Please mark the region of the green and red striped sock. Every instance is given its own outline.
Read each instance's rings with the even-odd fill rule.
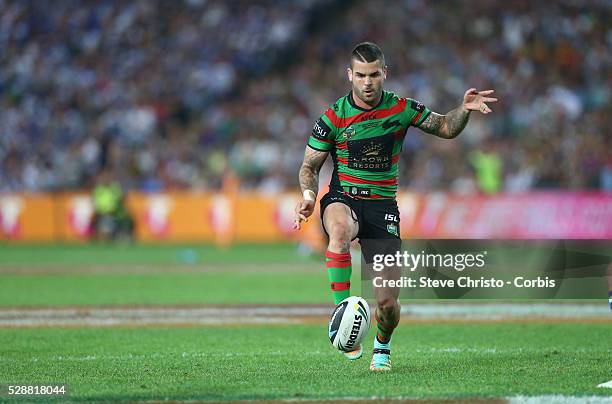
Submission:
[[[328,250],[325,255],[328,278],[330,282],[334,300],[334,304],[338,305],[341,301],[350,296],[350,281],[352,270],[350,253],[335,253]]]
[[[394,330],[397,326],[399,322],[399,318],[394,324],[389,324],[385,323],[380,319],[376,309],[375,314],[375,318],[377,325],[377,333],[376,338],[380,343],[385,344],[389,343],[392,334]]]

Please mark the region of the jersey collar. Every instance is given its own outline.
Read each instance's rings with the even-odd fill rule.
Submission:
[[[373,107],[369,109],[365,109],[356,105],[353,99],[352,90],[348,93],[347,97],[349,104],[354,108],[362,111],[367,112],[371,111],[379,107],[382,103],[385,96],[385,91],[382,92],[381,97],[378,103]]]

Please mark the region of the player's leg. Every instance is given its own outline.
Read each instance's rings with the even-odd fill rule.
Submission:
[[[335,304],[339,303],[346,298],[350,296],[350,280],[352,271],[352,267],[350,251],[350,243],[357,235],[359,227],[355,214],[347,204],[340,202],[325,203],[323,199],[321,208],[323,211],[323,225],[325,230],[329,237],[328,248],[326,254],[326,266]],[[360,343],[352,352],[344,352],[344,356],[351,360],[360,359],[364,351]]]
[[[352,270],[350,247],[351,240],[355,238],[358,232],[359,227],[356,219],[350,207],[343,203],[339,202],[335,202],[326,206],[323,213],[323,222],[324,228],[329,237],[328,247],[326,253],[326,266],[335,304],[339,303],[346,298],[350,296],[350,281]]]
[[[377,305],[375,312],[375,318],[377,325],[377,333],[376,338],[378,342],[385,344],[389,342],[392,334],[399,321],[400,315],[400,307],[398,301],[400,290],[398,287],[391,287],[385,286],[374,289]],[[401,271],[396,268],[387,268],[380,273],[384,280],[399,280],[401,276]]]
[[[391,337],[400,320],[400,308],[398,300],[400,289],[396,287],[389,287],[386,281],[391,280],[400,280],[401,272],[397,267],[386,267],[376,275],[383,279],[382,286],[373,288],[376,299],[376,307],[374,317],[376,323],[377,331],[374,341],[374,348],[372,361],[370,367],[371,371],[386,371],[391,370],[390,352],[391,348]],[[362,250],[366,250],[366,257],[373,254],[388,254],[395,255],[401,248],[401,240],[399,236],[399,212],[395,201],[375,201],[369,202],[364,214],[364,240],[371,239],[376,240],[374,246],[365,248],[362,243]]]
[[[400,289],[396,287],[391,287],[385,286],[374,289],[377,304],[374,316],[376,323],[377,330],[374,342],[373,358],[370,367],[371,371],[387,371],[391,369],[390,353],[391,347],[391,337],[400,320],[400,306],[398,300]],[[399,279],[401,274],[400,270],[388,268],[382,271],[381,275],[384,280]]]

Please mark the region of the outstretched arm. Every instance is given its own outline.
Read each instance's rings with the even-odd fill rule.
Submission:
[[[299,181],[303,196],[301,201],[298,202],[295,209],[295,220],[294,229],[301,229],[301,221],[307,221],[307,219],[313,213],[318,192],[319,173],[321,168],[328,156],[330,152],[324,152],[313,149],[307,146],[305,151],[304,160],[299,172]]]
[[[493,90],[478,91],[471,87],[464,95],[463,103],[457,108],[443,115],[433,112],[420,124],[419,128],[425,132],[442,138],[451,139],[459,135],[467,124],[471,111],[476,110],[484,114],[488,114],[492,111],[486,103],[489,102],[496,102],[497,98],[487,97],[495,91]]]

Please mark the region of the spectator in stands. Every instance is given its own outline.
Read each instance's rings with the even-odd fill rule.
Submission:
[[[0,192],[76,189],[92,186],[97,174],[108,166],[121,172],[120,184],[127,189],[159,190],[177,188],[220,189],[219,166],[239,164],[238,174],[243,188],[277,190],[295,186],[293,179],[311,123],[344,88],[338,87],[344,71],[329,68],[342,65],[347,45],[369,39],[384,46],[391,70],[400,72],[388,85],[389,89],[415,98],[444,111],[446,99],[456,99],[466,83],[497,89],[503,101],[492,120],[474,120],[464,135],[451,146],[408,134],[403,151],[400,184],[424,191],[457,189],[468,193],[475,178],[468,178],[469,155],[490,135],[504,167],[500,191],[522,192],[540,188],[609,190],[609,168],[612,84],[612,37],[609,30],[612,8],[607,0],[560,0],[549,4],[522,0],[503,2],[438,2],[426,5],[422,0],[378,1],[298,0],[278,8],[271,0],[195,0],[173,1],[153,0],[81,2],[74,0],[47,2],[3,0],[0,9]],[[366,15],[373,29],[366,32],[357,23]],[[252,147],[264,150],[270,158],[253,158]],[[426,155],[433,172],[423,172],[421,155]],[[461,168],[461,180],[456,180],[456,168]]]

